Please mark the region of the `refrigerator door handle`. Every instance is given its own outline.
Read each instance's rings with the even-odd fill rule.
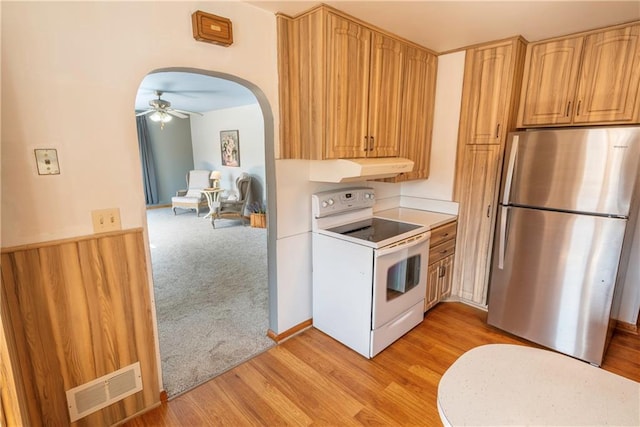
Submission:
[[[509,203],[510,195],[515,164],[517,153],[518,151],[519,135],[515,134],[517,135],[513,135],[509,157],[507,167],[507,171],[505,179],[505,183],[503,191],[503,195],[502,204],[507,206]]]
[[[508,220],[509,207],[502,206],[500,214],[499,234],[498,261],[498,268],[502,270],[504,267],[505,254],[506,250],[507,230],[507,218]]]

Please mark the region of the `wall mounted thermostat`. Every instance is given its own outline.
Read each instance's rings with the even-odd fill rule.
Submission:
[[[35,149],[35,154],[37,165],[39,175],[47,175],[60,174],[60,172],[57,154],[57,149]]]

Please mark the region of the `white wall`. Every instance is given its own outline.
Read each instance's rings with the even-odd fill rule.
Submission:
[[[2,146],[2,243],[4,247],[92,234],[91,210],[119,206],[123,228],[141,227],[146,221],[135,122],[133,111],[137,88],[146,74],[155,69],[170,67],[189,67],[233,74],[260,87],[269,101],[277,121],[277,68],[275,16],[242,2],[201,3],[191,2],[75,2],[11,3],[3,2],[2,8]],[[194,41],[191,28],[191,13],[199,9],[229,17],[234,24],[234,44],[227,48]],[[57,148],[62,174],[54,176],[37,176],[33,148]]]
[[[252,194],[256,197],[260,197],[260,201],[264,203],[266,198],[264,120],[258,103],[251,105],[207,112],[200,116],[191,116],[191,132],[193,144],[193,159],[195,167],[199,169],[218,170],[222,172],[221,187],[225,189],[235,189],[235,180],[241,173],[246,172],[252,176]],[[240,167],[229,167],[221,165],[220,130],[239,130],[240,162]]]

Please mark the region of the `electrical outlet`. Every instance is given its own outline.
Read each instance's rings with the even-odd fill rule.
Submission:
[[[108,209],[96,210],[92,211],[92,217],[93,223],[94,233],[100,233],[112,231],[121,229],[121,224],[119,208]]]

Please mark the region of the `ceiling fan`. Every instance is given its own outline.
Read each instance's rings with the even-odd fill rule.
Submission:
[[[149,118],[153,121],[161,123],[161,128],[163,128],[165,123],[169,122],[173,116],[183,119],[188,117],[188,115],[193,114],[202,115],[201,113],[177,109],[171,108],[171,103],[168,101],[161,98],[163,91],[155,91],[157,98],[149,101],[150,108],[144,111],[137,113],[136,116],[142,116],[150,114]]]

